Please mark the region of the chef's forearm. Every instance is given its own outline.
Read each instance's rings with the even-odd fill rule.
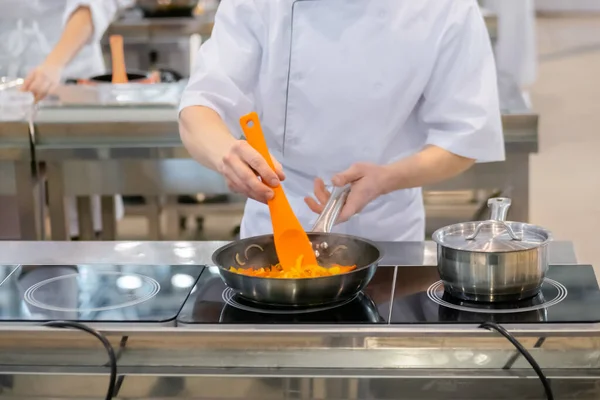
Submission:
[[[209,108],[201,106],[194,106],[183,109],[180,115],[180,134],[184,144],[191,156],[201,164],[216,171],[220,171],[224,157],[235,143],[236,139],[230,134],[229,130],[219,114]]]
[[[66,23],[59,41],[47,57],[44,63],[53,66],[63,68],[72,60],[79,51],[89,40],[93,36],[94,26],[91,11],[88,6],[81,6],[73,12]]]
[[[439,147],[435,146],[427,146],[421,151],[411,156],[388,165],[384,167],[386,178],[384,180],[384,194],[398,190],[416,187],[421,187],[437,183],[456,176],[470,168],[475,162],[475,160],[457,155]]]

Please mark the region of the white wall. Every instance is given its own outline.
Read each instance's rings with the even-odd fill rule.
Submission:
[[[589,11],[596,12],[600,12],[600,0],[536,0],[536,9],[539,11],[551,11],[570,12],[568,11],[583,12]]]

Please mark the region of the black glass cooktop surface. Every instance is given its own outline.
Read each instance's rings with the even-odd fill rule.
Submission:
[[[393,268],[380,267],[373,279],[365,291],[349,301],[325,307],[313,308],[298,308],[274,307],[259,305],[240,297],[227,288],[218,275],[216,267],[207,267],[201,276],[189,299],[184,306],[178,318],[178,324],[212,324],[216,323],[231,324],[368,324],[388,323],[389,305],[385,300],[390,298],[392,287]]]
[[[435,267],[400,267],[396,283],[391,318],[392,324],[413,323],[479,323],[487,321],[502,323],[579,323],[600,322],[600,291],[592,265],[556,266],[550,268],[540,294],[533,298],[517,302],[492,303],[481,303],[462,301],[451,296],[444,292]]]
[[[151,323],[166,324],[173,323],[199,277],[204,267],[187,265],[171,266],[143,265],[18,265],[16,266],[0,266],[0,321],[29,322],[55,320],[69,320],[86,322]]]
[[[466,323],[470,324],[491,321],[502,323],[579,323],[600,322],[600,290],[592,267],[588,265],[572,265],[568,266],[551,266],[541,292],[538,296],[523,301],[497,304],[467,302],[456,299],[444,292],[436,267],[379,267],[372,281],[361,295],[345,303],[334,305],[330,308],[310,309],[289,309],[257,305],[238,296],[224,285],[217,273],[216,267],[206,267],[179,315],[178,323],[184,325],[207,324],[415,324]]]

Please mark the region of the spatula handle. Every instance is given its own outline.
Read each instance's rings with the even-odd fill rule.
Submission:
[[[256,112],[252,112],[240,118],[240,123],[243,131],[249,144],[263,156],[267,163],[274,172],[275,168],[269,152],[268,147],[260,123],[258,115]]]
[[[117,84],[128,83],[128,80],[126,72],[124,55],[123,44],[123,37],[119,35],[111,35],[109,39],[111,53],[112,63],[112,83]]]

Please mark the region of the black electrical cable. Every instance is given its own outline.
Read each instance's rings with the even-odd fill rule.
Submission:
[[[548,400],[554,400],[552,389],[549,381],[536,361],[520,342],[502,326],[493,322],[484,322],[478,327],[484,329],[496,331],[507,339],[521,354],[529,363],[538,376],[544,388],[546,396]]]
[[[55,328],[69,328],[86,332],[97,338],[103,345],[106,350],[109,359],[110,369],[110,374],[109,385],[105,399],[108,400],[112,400],[116,386],[117,374],[117,360],[115,354],[114,348],[108,340],[103,334],[88,326],[77,322],[67,321],[49,321],[51,322],[44,323],[43,326]]]

